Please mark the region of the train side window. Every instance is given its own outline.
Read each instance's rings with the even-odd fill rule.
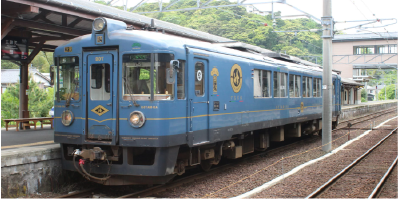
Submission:
[[[310,77],[308,77],[307,84],[307,97],[311,97],[312,83],[312,78]]]
[[[312,79],[311,77],[307,77],[303,76],[302,84],[303,86],[303,97],[311,97],[312,83]]]
[[[177,98],[180,99],[185,99],[185,61],[183,60],[179,60],[180,66],[179,70],[178,68],[177,71]]]
[[[204,96],[205,89],[204,82],[205,82],[204,77],[205,77],[204,64],[201,62],[197,62],[195,65],[195,85],[195,95],[198,96]]]
[[[313,97],[321,97],[321,79],[319,78],[314,78],[313,93]]]
[[[289,97],[300,97],[300,76],[291,74],[289,76]]]
[[[287,83],[287,73],[275,72],[274,73],[274,97],[287,97],[286,91]]]
[[[280,90],[281,96],[279,97],[287,97],[287,73],[279,73],[280,75],[280,87],[279,87],[281,91]]]
[[[278,86],[279,78],[277,77],[279,77],[277,72],[274,72],[273,77],[273,83],[274,93],[274,97],[280,97]]]
[[[253,82],[254,88],[254,97],[257,98],[266,98],[270,97],[270,79],[271,73],[270,71],[262,70],[256,70],[258,69],[254,70],[254,84]]]

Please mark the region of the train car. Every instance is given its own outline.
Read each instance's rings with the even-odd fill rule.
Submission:
[[[103,18],[96,18],[92,26],[92,33],[69,41],[56,49],[54,54],[55,66],[52,75],[55,82],[55,121],[54,140],[61,144],[63,169],[80,172],[87,179],[106,185],[153,184],[166,183],[175,176],[183,174],[186,168],[200,166],[204,171],[219,163],[222,158],[235,159],[257,150],[266,150],[271,141],[279,142],[291,137],[297,137],[320,132],[322,128],[322,69],[277,60],[254,53],[240,51],[200,41],[164,34],[160,31],[140,30],[129,29],[124,22]],[[333,120],[336,125],[340,112],[340,76],[333,74]]]

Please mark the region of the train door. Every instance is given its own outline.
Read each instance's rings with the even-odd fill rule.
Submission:
[[[208,60],[195,58],[193,60],[194,69],[187,71],[192,74],[187,75],[193,78],[188,78],[189,86],[190,116],[190,130],[193,134],[193,145],[201,143],[205,143],[209,141],[209,120],[208,116],[209,112],[209,98],[208,83],[209,81]]]
[[[113,86],[116,79],[117,71],[117,52],[108,51],[107,53],[103,52],[103,53],[98,52],[85,55],[87,64],[86,83],[87,89],[86,102],[86,142],[95,141],[102,141],[108,144],[116,144],[116,101],[116,90]]]

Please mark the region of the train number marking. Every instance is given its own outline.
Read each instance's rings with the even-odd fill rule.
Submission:
[[[72,47],[65,47],[64,50],[64,52],[72,52]]]
[[[95,61],[104,61],[104,58],[102,57],[95,57]]]
[[[141,106],[142,109],[158,109],[158,107],[156,106]]]

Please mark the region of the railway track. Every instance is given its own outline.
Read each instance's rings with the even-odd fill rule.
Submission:
[[[346,197],[349,193],[345,194],[341,188],[338,187],[344,187],[348,189],[347,191],[352,191],[352,186],[348,185],[352,179],[353,178],[347,175],[352,172],[358,174],[355,169],[359,166],[361,166],[363,171],[364,167],[365,168],[370,170],[373,166],[369,166],[370,162],[376,163],[373,161],[366,161],[367,158],[371,159],[371,156],[380,156],[380,153],[375,153],[376,150],[380,148],[384,144],[389,143],[396,143],[396,134],[398,127],[391,131],[391,132],[363,154],[355,160],[349,165],[343,169],[337,174],[330,179],[311,194],[306,197],[309,198],[329,197],[339,191],[340,197],[344,194]],[[379,183],[369,196],[369,198],[373,198],[379,193],[383,183],[387,177],[390,173],[397,161],[397,157],[394,162],[387,171],[382,178]],[[361,176],[361,178],[365,178],[365,180],[369,180],[370,176]],[[342,183],[337,186],[337,182],[338,183]],[[357,197],[364,197],[362,196],[354,196]],[[370,171],[375,172],[374,169]],[[377,161],[376,164],[380,164]],[[335,197],[339,197],[339,196],[332,196]],[[364,189],[360,191],[365,191]],[[380,152],[383,153],[383,151]]]
[[[118,198],[129,198],[148,197],[166,191],[166,190],[181,186],[185,184],[194,182],[194,181],[208,177],[214,175],[231,167],[242,162],[258,156],[263,156],[281,151],[285,149],[302,143],[302,142],[311,141],[320,138],[317,136],[308,136],[298,141],[262,152],[258,152],[254,154],[244,157],[235,161],[217,166],[206,172],[201,172],[189,175],[175,180],[169,183],[155,186],[142,190],[136,192],[123,195]],[[93,197],[97,193],[104,191],[100,189],[85,189],[87,190],[78,191],[58,197],[61,198],[89,198]],[[351,120],[344,121],[344,122],[357,121],[352,123],[353,125],[369,120],[369,119],[378,117],[385,114],[394,111],[389,109],[362,116],[355,118]],[[334,131],[344,129],[348,127],[343,126],[333,130]],[[364,120],[355,121],[360,119]],[[372,118],[365,118],[370,117]]]
[[[394,107],[392,108],[391,108],[384,110],[368,114],[361,116],[348,120],[347,120],[340,122],[339,126],[342,126],[343,123],[350,123],[352,125],[360,123],[366,120],[372,119],[380,116],[384,114],[390,113],[392,112],[396,112],[397,108],[398,107]],[[342,129],[347,127],[345,126],[332,130],[337,130]],[[366,118],[366,119],[359,121],[355,122],[353,122],[357,120],[360,119],[364,119],[362,118]],[[366,117],[370,117],[368,118]]]

